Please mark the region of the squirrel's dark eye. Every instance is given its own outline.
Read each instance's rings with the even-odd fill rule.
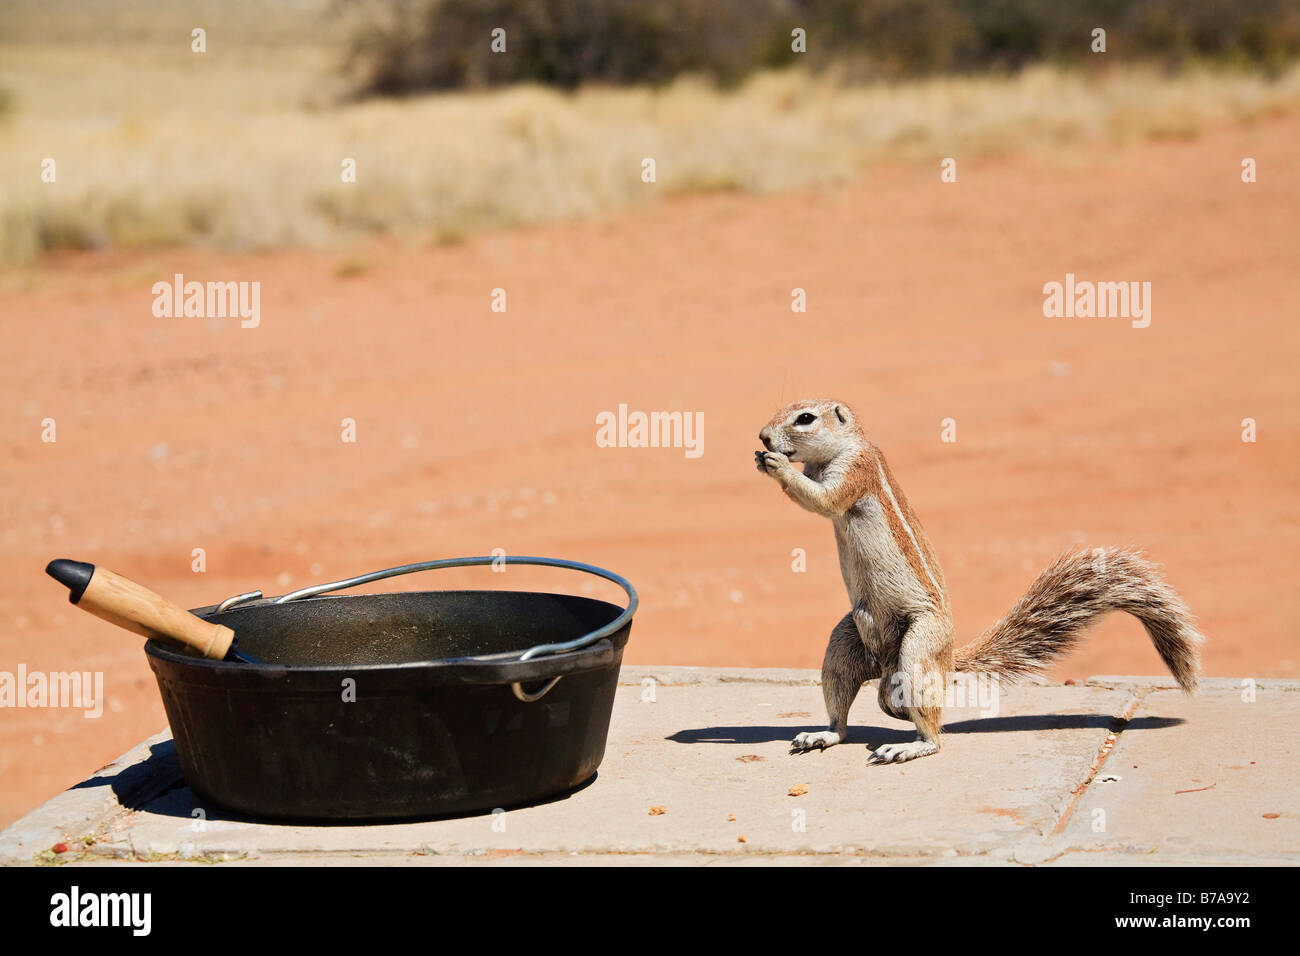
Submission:
[[[797,425],[808,425],[813,423],[816,419],[816,415],[805,412],[798,416],[794,423]]]

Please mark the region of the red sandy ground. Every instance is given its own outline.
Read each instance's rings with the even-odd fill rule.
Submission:
[[[59,555],[103,563],[193,607],[259,586],[269,593],[409,561],[493,551],[566,556],[617,569],[639,586],[643,602],[625,659],[640,663],[818,667],[827,631],[847,607],[828,523],[798,510],[751,463],[758,430],[777,406],[798,397],[839,396],[856,406],[924,521],[947,571],[961,641],[972,638],[1014,602],[1037,571],[1066,546],[1135,543],[1163,563],[1211,638],[1203,659],[1209,675],[1296,676],[1298,417],[1295,378],[1300,195],[1294,176],[1300,117],[1208,132],[1199,139],[1077,151],[1067,163],[1019,157],[961,162],[958,184],[940,184],[937,167],[873,169],[852,189],[768,198],[721,195],[662,202],[608,220],[495,235],[432,250],[374,246],[360,275],[344,253],[295,251],[237,257],[189,250],[58,258],[0,291],[4,333],[0,561],[0,671],[103,670],[108,705],[98,721],[69,710],[0,711],[0,823],[8,822],[166,723],[139,641],[72,608],[42,566]],[[262,327],[151,316],[151,284],[180,271],[189,279],[261,281]],[[1083,279],[1152,281],[1153,324],[1142,331],[1119,319],[1044,319],[1041,286],[1070,270]],[[633,409],[704,411],[704,457],[691,461],[680,450],[597,448],[594,417],[623,401]],[[1134,620],[1106,620],[1054,676],[1162,672],[1161,664]],[[617,590],[558,573],[478,569],[402,585],[578,588],[615,599]],[[1240,183],[1241,157],[1257,158],[1260,182]],[[792,288],[807,289],[808,314],[790,313]],[[507,289],[508,313],[488,309],[495,287]],[[43,418],[57,420],[57,443],[39,441]],[[191,572],[191,549],[206,548],[207,573]],[[357,443],[340,441],[342,418],[357,420]],[[957,443],[940,442],[941,420],[956,419]],[[1240,441],[1245,417],[1258,421],[1258,443]],[[791,572],[793,548],[807,549],[807,573]]]

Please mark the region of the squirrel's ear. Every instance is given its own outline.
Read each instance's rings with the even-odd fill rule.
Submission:
[[[850,411],[843,405],[836,404],[834,407],[835,415],[842,424],[848,424],[850,421],[852,416]]]

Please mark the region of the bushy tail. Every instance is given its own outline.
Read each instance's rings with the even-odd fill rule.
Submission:
[[[1066,553],[1043,571],[1013,608],[977,640],[955,652],[956,670],[992,672],[1010,678],[1041,670],[1072,647],[1091,623],[1109,611],[1127,611],[1144,624],[1159,654],[1182,688],[1190,693],[1197,688],[1199,663],[1198,649],[1204,638],[1196,629],[1191,616],[1178,594],[1162,580],[1157,569],[1137,551],[1113,548]]]

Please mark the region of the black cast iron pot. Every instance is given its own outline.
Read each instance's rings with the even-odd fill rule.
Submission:
[[[185,779],[195,793],[221,806],[256,817],[313,820],[377,820],[479,812],[537,801],[574,789],[593,778],[603,756],[621,659],[637,604],[636,592],[624,578],[596,567],[558,559],[507,556],[455,559],[402,566],[265,600],[257,591],[193,613],[234,629],[240,649],[260,661],[252,664],[196,657],[156,638],[147,644]],[[323,593],[397,575],[433,568],[501,563],[553,566],[592,573],[622,585],[628,596],[627,608],[579,596],[517,591],[446,591],[327,596]]]

